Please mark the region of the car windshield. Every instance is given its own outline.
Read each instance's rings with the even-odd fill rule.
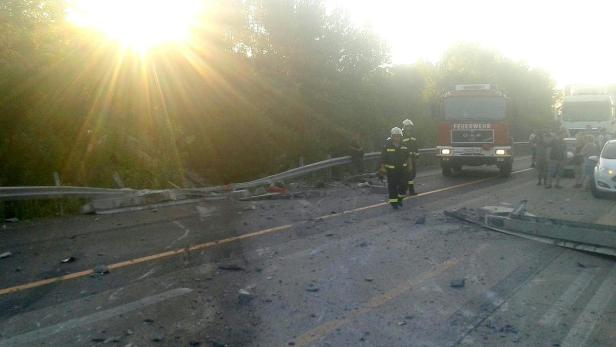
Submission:
[[[616,142],[612,143],[607,143],[604,147],[601,154],[601,157],[605,159],[616,159]]]
[[[563,121],[603,121],[610,120],[611,114],[611,107],[609,103],[604,101],[599,102],[576,102],[564,103],[562,109]]]
[[[451,120],[463,119],[476,120],[499,120],[505,118],[505,101],[504,97],[496,96],[459,96],[447,98],[445,102],[445,118]]]

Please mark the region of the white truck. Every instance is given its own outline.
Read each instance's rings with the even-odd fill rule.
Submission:
[[[615,129],[615,116],[614,101],[611,95],[603,94],[598,94],[588,95],[585,94],[581,95],[571,95],[565,96],[560,109],[560,117],[561,125],[568,130],[572,138],[579,132],[584,131],[597,132],[601,129],[605,129],[608,133],[613,133]]]

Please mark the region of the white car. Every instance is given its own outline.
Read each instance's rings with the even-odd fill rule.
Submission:
[[[597,164],[594,170],[593,183],[591,186],[593,196],[597,197],[601,197],[609,193],[616,193],[616,140],[611,140],[606,143],[603,148],[599,157],[591,157],[588,159],[595,160],[596,158]]]

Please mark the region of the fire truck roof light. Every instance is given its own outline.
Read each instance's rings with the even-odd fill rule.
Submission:
[[[477,91],[481,90],[484,91],[491,90],[491,85],[489,84],[463,84],[459,85],[456,85],[455,90],[458,91]]]

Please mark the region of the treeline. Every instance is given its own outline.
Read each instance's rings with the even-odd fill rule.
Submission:
[[[388,45],[368,29],[354,25],[343,11],[329,10],[321,0],[218,0],[203,14],[191,45],[163,45],[141,57],[93,33],[76,28],[64,20],[64,0],[4,0],[0,5],[0,185],[52,185],[54,172],[58,172],[65,185],[114,186],[112,177],[116,171],[129,187],[158,188],[187,184],[186,177],[209,184],[243,181],[296,166],[299,156],[310,162],[345,153],[351,134],[360,133],[367,150],[377,150],[391,127],[408,117],[416,122],[420,146],[434,146],[435,122],[432,116],[443,90],[456,83],[497,83],[512,100],[516,136],[523,140],[531,127],[546,126],[553,116],[554,85],[549,75],[474,44],[462,44],[451,48],[439,62],[391,66]]]

